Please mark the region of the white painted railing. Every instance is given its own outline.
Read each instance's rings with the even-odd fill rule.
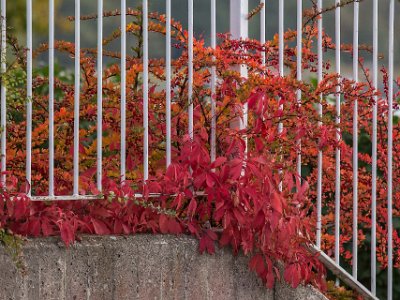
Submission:
[[[353,254],[352,275],[348,274],[340,265],[340,237],[341,159],[340,149],[336,148],[335,203],[335,228],[334,261],[323,252],[320,257],[336,274],[367,298],[375,299],[377,264],[376,260],[377,154],[377,101],[373,104],[372,165],[372,190],[371,275],[371,289],[369,290],[357,281],[358,267],[358,229],[357,224],[358,192],[358,109],[356,100],[354,105],[353,132]],[[49,172],[49,194],[45,197],[37,197],[29,191],[28,195],[33,200],[66,200],[95,199],[96,196],[79,196],[79,110],[80,88],[80,0],[75,0],[75,88],[73,168],[73,195],[56,196],[54,184],[54,102],[55,98],[54,81],[54,65],[55,21],[54,0],[49,0]],[[388,73],[389,77],[388,98],[389,116],[393,116],[394,80],[394,40],[395,0],[373,0],[372,39],[373,53],[372,76],[373,86],[378,87],[378,38],[379,34],[378,21],[378,2],[383,2],[385,9],[389,9],[388,56]],[[144,133],[143,148],[143,177],[146,181],[149,176],[149,69],[148,0],[143,0],[143,122]],[[388,126],[388,177],[387,181],[388,233],[388,264],[387,299],[393,299],[393,240],[392,236],[393,226],[392,219],[393,175],[393,119],[389,117]],[[125,0],[121,0],[121,140],[120,175],[123,180],[126,174],[126,16],[127,9]],[[171,16],[173,9],[170,0],[166,0],[166,165],[171,164]],[[193,5],[194,0],[188,0],[188,110],[189,120],[188,134],[193,137],[193,61],[194,17]],[[248,38],[248,0],[230,0],[230,26],[232,38]],[[98,59],[97,64],[97,183],[98,190],[102,191],[102,83],[103,60]],[[27,97],[32,98],[32,76],[33,68],[32,47],[32,0],[26,0],[27,42]],[[322,170],[323,152],[318,151],[317,196],[317,229],[315,250],[319,251],[321,247],[322,185]],[[30,186],[32,179],[32,101],[27,102],[26,179]],[[1,163],[1,172],[6,171],[6,124],[6,87],[1,84]],[[360,3],[354,2],[353,55],[353,79],[358,82],[359,13]],[[284,27],[285,21],[284,0],[279,0],[279,74],[284,77]],[[1,27],[3,31],[1,42],[1,73],[6,71],[6,0],[1,0]],[[98,0],[97,37],[98,57],[102,59],[103,49],[103,0]],[[318,64],[318,82],[323,80],[323,47],[322,43],[323,15],[318,21],[318,38],[317,42]],[[335,19],[335,45],[341,44],[341,0],[336,0]],[[216,21],[217,15],[216,0],[210,0],[211,8],[211,47],[216,48]],[[211,149],[212,161],[216,156],[216,135],[215,102],[212,102]],[[260,41],[265,44],[266,26],[266,13],[265,0],[260,0],[263,5],[260,12]],[[302,81],[302,38],[300,34],[297,38],[297,79]],[[302,0],[297,0],[297,32],[302,32],[302,17],[303,5]],[[335,55],[335,72],[341,75],[341,48],[336,46]],[[211,92],[215,96],[217,79],[216,69],[212,66],[211,75]],[[339,85],[336,97],[336,123],[340,125],[340,89]],[[301,153],[297,159],[297,170],[301,174]],[[243,77],[247,74],[246,66],[239,66]],[[322,10],[323,0],[317,0],[318,9]],[[323,116],[322,105],[318,105],[319,116]],[[245,128],[247,119],[241,121],[240,127]],[[8,1],[8,5],[12,7],[14,1]],[[261,58],[265,65],[265,52]],[[301,100],[301,91],[298,91],[298,99]],[[4,174],[1,179],[3,183],[6,179]],[[336,138],[341,139],[339,131]],[[278,129],[283,130],[281,123]]]

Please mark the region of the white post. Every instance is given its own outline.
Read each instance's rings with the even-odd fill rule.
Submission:
[[[353,246],[353,251],[352,268],[352,272],[354,279],[357,279],[358,267],[358,99],[355,99],[354,103],[353,114]],[[353,40],[353,79],[357,84],[358,80],[359,42],[359,3],[355,1],[354,5]]]
[[[341,190],[341,150],[338,145],[335,152],[335,244],[334,251],[335,263],[340,267],[340,216],[341,208],[340,210]],[[336,46],[335,53],[335,59],[336,69],[335,71],[340,77],[341,73],[341,13],[340,0],[336,0],[335,19],[335,42]],[[341,88],[340,84],[342,79],[338,78],[338,85],[336,89],[336,124],[338,127],[336,134],[336,139],[338,143],[341,138],[339,126],[341,121],[341,99],[340,94]],[[339,279],[336,279],[336,286],[339,286]]]
[[[193,63],[194,57],[194,16],[194,0],[189,0],[188,3],[188,133],[192,142],[194,135],[193,129],[194,130],[194,109],[193,100],[194,102],[193,95],[193,83],[194,67]]]
[[[120,90],[121,96],[121,102],[120,106],[121,112],[121,120],[120,153],[120,173],[121,183],[125,181],[126,177],[126,0],[121,0],[121,62],[121,66],[120,64],[121,72],[121,85]]]
[[[103,117],[103,43],[103,0],[98,0],[98,12],[97,35],[97,47],[98,51],[97,60],[97,188],[100,193],[102,192],[102,161],[103,157],[102,152],[103,145],[102,141],[103,135],[103,129],[102,125]]]
[[[378,129],[377,125],[378,113],[378,97],[374,95],[373,114],[373,118],[372,125],[373,123],[372,136],[372,182],[371,217],[371,291],[373,295],[376,295],[376,280],[377,268],[376,249],[377,245],[376,240],[376,224],[377,216],[376,212],[377,198],[377,143],[378,143],[377,136]],[[378,36],[379,32],[378,30],[379,26],[378,19],[378,0],[373,0],[373,23],[372,27],[373,33],[373,66],[372,70],[373,76],[373,85],[374,89],[377,89],[378,83]]]
[[[54,187],[54,158],[55,154],[54,137],[54,103],[55,99],[54,74],[55,48],[55,17],[54,0],[49,0],[49,103],[48,107],[49,115],[49,163],[49,196],[51,197],[55,196]]]
[[[32,184],[31,176],[32,166],[32,117],[32,79],[33,61],[32,54],[33,56],[32,43],[33,39],[32,34],[32,0],[28,0],[26,5],[27,29],[27,43],[26,41],[27,49],[27,115],[26,120],[27,124],[26,137],[26,180],[28,184],[28,187],[26,191],[29,198],[31,196]]]
[[[248,0],[230,0],[230,32],[233,39],[240,39],[240,38],[244,39],[248,37],[248,19],[247,21],[248,13]]]
[[[395,33],[394,29],[395,19],[395,0],[390,0],[389,13],[389,25],[388,66],[388,129],[387,172],[387,228],[388,232],[387,243],[388,250],[387,285],[387,300],[393,300],[393,115],[394,85],[394,37]]]
[[[217,73],[216,66],[213,65],[211,69],[211,141],[210,146],[211,150],[210,152],[211,162],[214,162],[216,159],[216,119],[216,95],[217,77]],[[217,43],[216,26],[216,0],[211,0],[211,46],[214,51]],[[213,61],[215,61],[215,56],[213,56]]]
[[[143,127],[144,131],[143,148],[143,179],[145,183],[148,179],[149,175],[149,55],[148,18],[148,0],[142,0],[143,19],[142,23],[143,31]]]
[[[79,193],[79,132],[80,100],[80,0],[75,0],[75,70],[74,74],[75,78],[74,88],[75,86],[74,95],[74,144],[73,167],[73,195],[78,197]]]
[[[231,38],[236,40],[239,39],[248,39],[248,0],[230,0],[230,28]],[[244,129],[247,125],[247,104],[244,108],[243,116],[243,120],[239,118],[231,122],[231,127],[234,128]],[[243,65],[238,66],[240,71],[241,77],[247,77],[247,66]]]
[[[172,17],[171,8],[171,0],[167,0],[166,3],[166,71],[165,69],[166,77],[166,167],[168,168],[171,163],[171,135],[172,137],[171,128],[171,97],[172,86],[171,82],[172,72],[171,60],[172,62],[171,49],[171,15]]]

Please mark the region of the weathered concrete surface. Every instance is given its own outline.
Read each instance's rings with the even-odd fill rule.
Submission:
[[[310,287],[302,287],[295,290],[285,285],[277,284],[275,290],[267,290],[253,273],[248,271],[247,259],[243,257],[233,257],[228,250],[219,250],[212,256],[199,254],[197,241],[189,237],[180,237],[160,235],[137,235],[128,237],[87,237],[67,250],[59,239],[53,238],[32,240],[26,243],[23,250],[27,273],[23,276],[1,246],[0,249],[0,300],[32,299],[73,300],[90,299],[97,300],[128,299],[186,299],[190,300],[215,299],[241,299],[273,300],[283,299],[294,300],[313,299],[317,300],[325,299],[321,294]]]

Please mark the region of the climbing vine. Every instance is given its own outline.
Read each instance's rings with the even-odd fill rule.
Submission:
[[[12,71],[22,75],[2,75],[2,83],[14,88],[18,97],[8,97],[7,143],[7,184],[0,189],[0,228],[24,236],[47,236],[60,235],[67,247],[77,240],[80,234],[117,234],[154,233],[191,234],[200,240],[200,252],[214,253],[215,244],[231,247],[236,254],[241,251],[250,257],[249,267],[260,276],[269,288],[282,277],[294,287],[301,283],[312,283],[325,289],[325,271],[317,256],[310,253],[307,247],[315,242],[317,157],[319,149],[323,151],[323,248],[329,253],[333,247],[335,148],[342,149],[341,252],[346,260],[352,259],[347,247],[352,237],[352,155],[351,140],[353,103],[358,100],[360,110],[359,127],[361,138],[370,142],[373,96],[378,95],[379,113],[379,129],[378,228],[378,239],[383,242],[386,238],[386,137],[387,107],[386,95],[376,92],[370,84],[368,71],[360,60],[366,80],[358,84],[341,77],[340,92],[342,100],[341,140],[336,140],[335,108],[333,100],[338,84],[338,75],[328,73],[330,62],[324,62],[325,75],[321,83],[296,81],[296,49],[286,46],[284,54],[287,77],[277,75],[278,55],[278,36],[262,45],[256,40],[233,40],[227,35],[220,34],[217,49],[211,49],[200,39],[194,40],[194,140],[187,135],[188,77],[187,33],[179,22],[172,21],[174,45],[181,54],[173,60],[172,95],[172,164],[165,168],[165,98],[166,92],[161,83],[165,80],[165,60],[150,59],[150,115],[150,178],[145,182],[142,176],[143,148],[141,24],[142,11],[128,8],[128,14],[133,21],[127,25],[127,31],[138,43],[127,56],[127,177],[122,183],[119,178],[120,132],[120,53],[105,50],[103,55],[112,61],[103,72],[103,193],[94,201],[31,202],[25,195],[27,189],[35,195],[46,195],[48,183],[48,69],[35,69],[33,81],[33,107],[32,186],[27,186],[24,177],[26,127],[25,88],[18,78],[24,78],[25,56],[18,49],[16,40],[12,41],[16,62]],[[81,49],[80,162],[80,193],[99,195],[96,186],[96,94],[97,90],[96,49]],[[74,84],[68,70],[59,70],[56,75],[55,130],[55,179],[56,195],[67,195],[72,193],[72,167]],[[371,155],[368,147],[360,152],[359,240],[362,246],[371,225],[370,206]],[[313,74],[317,69],[317,57],[312,48],[317,35],[316,18],[308,20],[303,33],[303,69]],[[211,119],[211,101],[216,102],[217,144],[217,160],[210,160]],[[149,31],[165,35],[165,15],[150,13]],[[245,104],[248,108],[248,127],[242,130],[231,128],[230,124],[242,116]],[[75,44],[65,41],[56,41],[56,51],[73,57]],[[218,81],[215,95],[210,95],[211,66],[217,69]],[[119,28],[103,40],[105,48],[121,35]],[[399,266],[400,239],[394,231],[396,267]],[[378,247],[379,261],[385,267],[386,247],[384,242]],[[400,192],[394,190],[394,215],[399,217]],[[296,173],[296,161],[298,153],[302,154],[303,178]],[[325,51],[336,48],[330,37],[323,33]],[[248,77],[244,78],[234,69],[238,65],[247,65]],[[296,32],[289,30],[284,35],[288,46],[296,37]],[[48,45],[44,44],[33,52],[36,57],[48,50]],[[395,122],[394,143],[400,143],[399,125]],[[106,18],[118,17],[119,11],[103,12]],[[394,170],[400,170],[400,158],[394,156]],[[320,103],[324,112],[323,119],[319,117],[317,109]],[[266,52],[266,65],[262,65],[261,52]],[[297,99],[298,89],[303,93],[300,104]],[[83,20],[94,20],[97,16],[83,16]],[[400,180],[400,173],[395,171],[394,180]],[[351,53],[351,46],[344,46],[343,50]],[[282,275],[278,264],[283,264],[284,270]]]

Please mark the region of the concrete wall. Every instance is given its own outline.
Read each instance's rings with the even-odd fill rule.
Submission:
[[[247,259],[243,257],[234,257],[228,250],[220,250],[213,256],[199,254],[197,241],[189,237],[182,237],[155,235],[137,235],[128,237],[87,237],[67,250],[58,238],[29,240],[24,247],[24,260],[27,267],[27,275],[21,275],[4,249],[0,247],[0,300],[29,299],[35,300],[42,299],[72,299],[76,300],[87,299],[99,300],[126,299],[242,299],[262,299],[266,300],[291,299],[326,299],[310,287],[302,287],[295,290],[278,283],[274,290],[267,290],[253,273],[248,271]]]

